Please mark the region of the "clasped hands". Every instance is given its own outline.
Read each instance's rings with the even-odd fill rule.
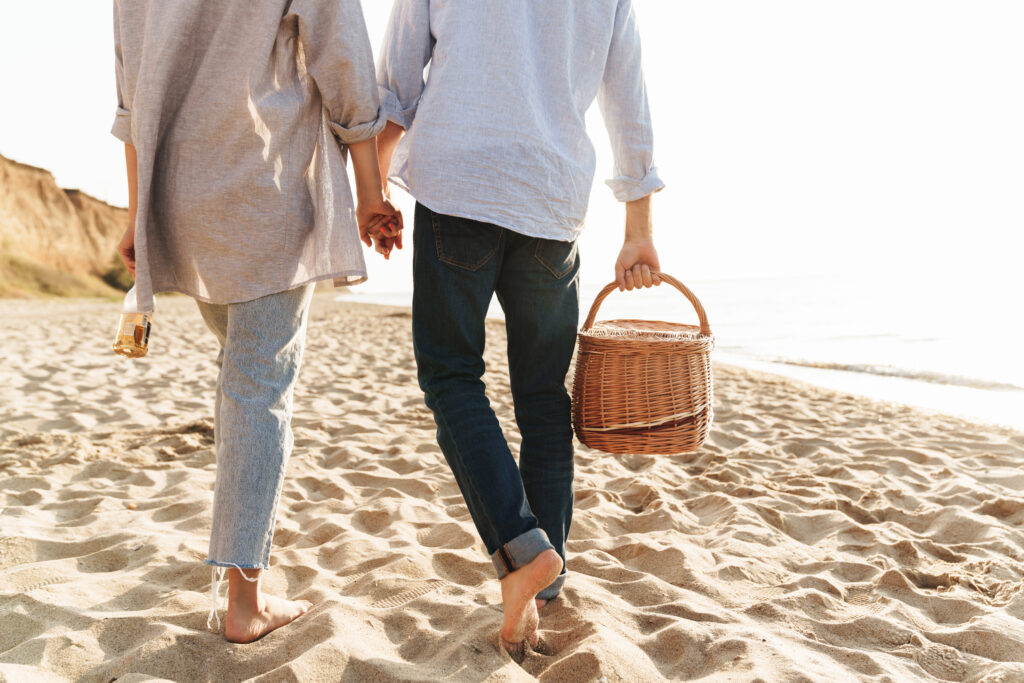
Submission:
[[[620,291],[661,285],[660,262],[651,234],[650,221],[650,197],[627,204],[627,221],[626,238],[615,265],[615,279]],[[394,248],[402,249],[403,244],[402,237],[404,226],[402,214],[385,193],[381,193],[368,201],[360,200],[356,212],[361,241],[388,259]]]
[[[383,194],[368,202],[360,201],[356,211],[356,215],[359,228],[360,238],[368,247],[372,247],[387,260],[394,248],[401,249],[403,245],[402,236],[404,225],[402,213],[391,201],[388,197]]]

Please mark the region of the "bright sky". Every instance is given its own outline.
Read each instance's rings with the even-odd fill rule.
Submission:
[[[1024,56],[1024,4],[1017,0],[804,0],[685,2],[674,0],[636,0],[643,34],[647,77],[655,121],[657,162],[669,187],[656,198],[656,234],[664,269],[686,280],[833,272],[890,273],[926,268],[974,278],[1017,267],[1024,216],[1024,93],[1020,80]],[[4,39],[0,44],[0,154],[52,170],[61,186],[76,187],[117,204],[126,203],[122,148],[108,133],[114,109],[111,3],[98,0],[4,3]],[[598,177],[582,247],[584,282],[607,282],[621,238],[621,210],[602,181],[612,171],[605,134],[595,110],[590,127],[599,151]],[[408,289],[409,253],[385,264],[371,254],[371,291]],[[391,4],[386,0],[364,1],[372,43],[379,46]],[[409,219],[413,203],[403,198]]]

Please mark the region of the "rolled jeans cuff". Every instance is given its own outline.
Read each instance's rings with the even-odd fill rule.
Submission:
[[[537,599],[550,600],[555,598],[560,594],[567,577],[567,573],[563,568],[563,572],[557,577],[555,581],[546,588],[537,594]]]
[[[545,532],[538,527],[522,534],[500,547],[490,557],[496,570],[499,580],[528,564],[540,554],[546,550],[554,548]]]

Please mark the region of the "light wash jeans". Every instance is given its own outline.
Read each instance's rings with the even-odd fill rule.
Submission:
[[[291,421],[293,391],[301,363],[313,286],[309,285],[242,303],[221,305],[198,302],[200,313],[221,344],[215,411],[215,441],[217,465],[209,555],[206,564],[221,567],[268,569],[275,519],[287,463],[293,444]]]

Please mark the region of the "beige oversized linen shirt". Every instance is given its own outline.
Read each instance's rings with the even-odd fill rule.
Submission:
[[[114,0],[117,91],[119,103],[112,134],[136,148],[138,159],[138,211],[136,221],[136,287],[141,307],[151,303],[153,292],[177,291],[217,305],[247,301],[330,277],[338,284],[354,284],[367,279],[342,145],[373,138],[387,122],[380,114],[372,53],[359,0]]]

